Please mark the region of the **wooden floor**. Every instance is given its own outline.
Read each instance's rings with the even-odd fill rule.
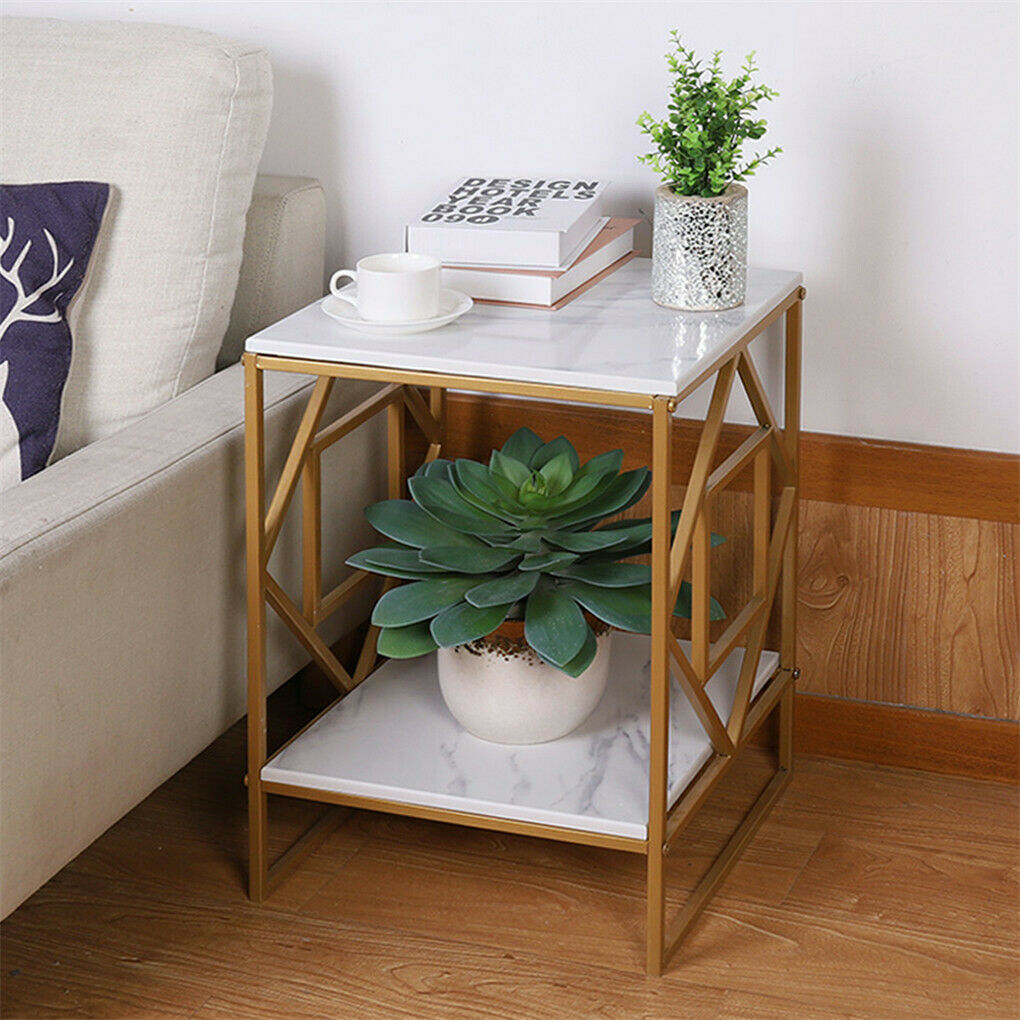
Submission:
[[[819,1017],[986,1018],[1019,1016],[1017,794],[1010,787],[847,763],[801,759],[793,783],[662,980],[643,976],[643,861],[631,855],[366,813],[352,813],[264,906],[251,905],[244,894],[245,818],[243,732],[238,726],[178,774],[47,884],[2,926],[3,1017],[390,1018],[805,1018]],[[669,868],[678,904],[767,774],[762,753],[738,770]],[[280,850],[318,808],[274,800]]]

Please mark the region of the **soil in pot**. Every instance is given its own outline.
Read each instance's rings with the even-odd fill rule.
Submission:
[[[611,629],[602,622],[589,617],[599,647],[591,664],[579,677],[571,677],[541,660],[525,642],[522,621],[507,621],[491,635],[468,644],[437,650],[441,693],[452,714],[466,730],[481,739],[503,744],[534,744],[558,739],[580,726],[597,706],[608,682]]]

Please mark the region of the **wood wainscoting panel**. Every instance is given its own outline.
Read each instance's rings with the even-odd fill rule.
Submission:
[[[804,499],[997,521],[1020,524],[1020,456],[1007,454],[806,432],[801,436],[801,494]],[[584,459],[617,446],[625,451],[627,468],[650,463],[651,421],[643,412],[556,403],[512,397],[494,398],[466,392],[451,392],[448,399],[449,431],[459,455],[483,460],[523,423],[548,438],[567,433]],[[699,421],[677,418],[673,440],[674,478],[683,477],[693,462],[700,426]],[[750,426],[727,425],[720,439],[720,458],[733,451],[751,432]]]
[[[798,693],[796,704],[795,750],[798,754],[872,762],[1016,785],[1020,782],[1020,723],[925,711],[919,709]]]
[[[801,504],[799,603],[800,690],[819,694],[1000,719],[1020,719],[1017,556],[1020,551],[1020,527],[997,522],[810,501]]]
[[[804,432],[801,444],[802,491],[805,498],[839,503],[1020,524],[1020,459],[1017,455]]]

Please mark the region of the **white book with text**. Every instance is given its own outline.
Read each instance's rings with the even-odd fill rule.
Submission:
[[[601,201],[607,182],[564,178],[465,177],[406,228],[406,251],[433,256],[443,261],[480,264],[523,265],[556,269],[564,264],[595,225],[601,214]]]

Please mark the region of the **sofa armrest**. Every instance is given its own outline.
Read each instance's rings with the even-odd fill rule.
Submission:
[[[323,295],[326,204],[323,189],[317,181],[303,177],[260,175],[256,180],[247,218],[242,262],[231,318],[216,363],[218,369],[239,361],[246,338],[288,315]]]
[[[0,499],[0,827],[0,916],[5,915],[89,843],[244,714],[246,706],[244,542],[243,371],[236,365],[199,384],[119,433],[90,445],[4,493]],[[385,435],[380,421],[324,452],[323,558],[329,587],[344,576],[343,558],[371,541],[361,508],[384,493]],[[267,478],[276,478],[307,398],[309,381],[302,376],[266,374]],[[270,612],[267,660],[271,687],[293,674],[309,657]],[[291,595],[300,596],[300,515],[294,507],[269,567]],[[360,600],[319,630],[328,642],[368,614],[370,601]],[[352,406],[374,389],[371,384],[337,386],[330,416]]]

